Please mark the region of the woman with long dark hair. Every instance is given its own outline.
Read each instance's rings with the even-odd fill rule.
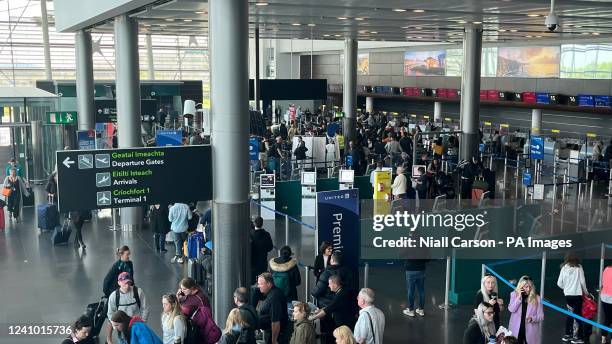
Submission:
[[[119,344],[141,343],[154,344],[162,344],[161,340],[144,322],[139,316],[130,317],[124,312],[120,310],[112,314],[110,322],[114,329],[118,332]]]
[[[320,246],[319,254],[315,259],[313,271],[317,281],[322,272],[329,264],[330,259],[333,252],[333,247],[331,243],[327,241],[323,241]]]
[[[103,285],[103,291],[106,297],[110,296],[111,293],[117,289],[117,281],[119,274],[123,272],[127,272],[130,274],[132,282],[134,282],[134,269],[132,261],[130,259],[131,252],[128,246],[123,245],[116,250],[116,254],[118,259],[111,267],[104,280]]]

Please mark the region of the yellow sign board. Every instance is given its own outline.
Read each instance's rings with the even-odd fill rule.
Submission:
[[[423,117],[424,119],[428,119],[431,118],[427,115],[424,115]]]
[[[591,138],[595,138],[598,136],[594,133],[587,133],[587,137]]]
[[[392,182],[392,175],[391,171],[385,170],[387,171],[375,171],[374,178],[374,192],[373,196],[374,202],[374,214],[389,214],[390,208],[392,197],[392,192],[391,188]]]
[[[554,133],[560,133],[560,130],[556,129],[551,129],[551,132]]]
[[[411,114],[412,119],[413,118],[416,118],[418,116],[415,114]]]
[[[501,124],[500,127],[505,128],[509,128],[509,124]]]
[[[451,120],[451,118],[445,118],[445,122],[446,121],[450,122]]]
[[[210,103],[210,99],[204,99],[202,105],[202,107],[206,109],[210,109],[211,104]]]
[[[489,126],[493,125],[491,124],[493,123],[485,121],[484,124],[484,125]]]

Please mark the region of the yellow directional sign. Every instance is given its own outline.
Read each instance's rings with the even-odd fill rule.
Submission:
[[[413,118],[416,118],[418,116],[415,114],[411,114],[412,119]]]
[[[485,121],[484,124],[485,125],[490,126],[493,124],[490,122]]]
[[[594,133],[587,133],[587,137],[591,138],[595,138],[598,136]]]
[[[427,115],[424,115],[423,117],[424,119],[428,119],[431,118]]]
[[[500,124],[500,127],[505,128],[509,128],[509,124]]]
[[[551,129],[552,134],[553,133],[558,133],[556,134],[560,133],[560,130],[556,129]]]
[[[453,119],[449,118],[445,118],[446,119],[444,120],[449,122]]]

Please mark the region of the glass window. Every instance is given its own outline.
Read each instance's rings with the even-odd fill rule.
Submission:
[[[560,77],[565,78],[596,79],[612,79],[612,44],[597,44],[587,45],[570,44],[561,46]]]

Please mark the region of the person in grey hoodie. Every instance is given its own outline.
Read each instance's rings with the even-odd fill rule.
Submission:
[[[107,318],[110,320],[115,312],[119,310],[124,312],[129,316],[139,316],[146,322],[149,314],[149,310],[143,290],[134,286],[130,274],[127,272],[123,272],[119,274],[118,281],[119,288],[109,295],[108,302]],[[113,328],[110,322],[107,331],[107,344],[113,344],[112,336]]]

